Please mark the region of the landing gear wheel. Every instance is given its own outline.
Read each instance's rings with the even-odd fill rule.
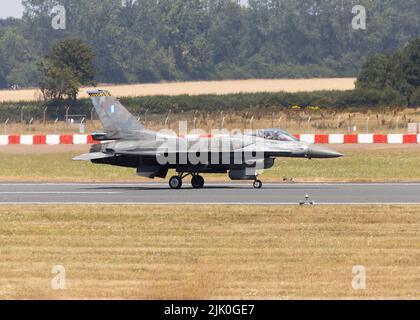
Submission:
[[[205,183],[204,178],[198,175],[192,177],[191,183],[194,189],[199,189],[203,188]]]
[[[175,190],[181,189],[182,185],[182,179],[176,175],[169,180],[169,185],[171,189],[177,189]]]
[[[255,180],[253,184],[254,188],[257,189],[261,189],[263,184],[262,183],[260,180]]]

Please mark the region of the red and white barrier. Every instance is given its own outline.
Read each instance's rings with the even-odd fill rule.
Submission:
[[[420,134],[363,134],[355,135],[341,134],[319,135],[312,134],[312,135],[304,134],[306,135],[296,135],[300,140],[308,143],[325,144],[420,144]]]
[[[336,134],[304,134],[295,136],[304,142],[319,144],[420,144],[420,134],[362,134],[358,135]],[[0,146],[13,145],[85,145],[97,143],[93,139],[91,135],[0,135]],[[199,135],[193,135],[191,136],[182,136],[182,138],[196,140],[202,138],[211,138],[211,135],[197,136]]]
[[[11,145],[84,145],[97,143],[93,139],[91,135],[8,135],[0,135],[0,146]]]

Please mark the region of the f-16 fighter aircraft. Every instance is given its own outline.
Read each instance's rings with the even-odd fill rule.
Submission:
[[[337,158],[343,155],[339,153],[319,146],[303,143],[290,134],[279,129],[267,129],[232,135],[217,134],[213,135],[179,135],[147,130],[144,126],[139,123],[116,98],[112,97],[108,91],[100,90],[88,92],[104,128],[104,133],[93,133],[93,139],[101,143],[93,146],[88,154],[81,155],[73,160],[90,161],[95,164],[100,164],[131,168],[135,168],[139,176],[150,178],[166,178],[170,169],[178,173],[169,180],[170,189],[181,189],[184,179],[190,176],[192,187],[198,189],[203,188],[205,183],[204,178],[200,174],[228,174],[231,180],[244,180],[253,181],[254,188],[259,189],[263,186],[258,177],[263,170],[272,168],[276,158],[282,157],[303,158]]]

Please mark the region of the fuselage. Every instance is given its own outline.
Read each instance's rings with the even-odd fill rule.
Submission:
[[[91,161],[98,164],[105,164],[126,167],[137,168],[139,175],[150,177],[166,177],[167,170],[174,169],[179,172],[208,173],[223,173],[232,172],[231,178],[240,180],[255,177],[260,170],[270,169],[274,164],[276,158],[284,157],[299,158],[333,158],[342,156],[337,152],[302,142],[295,139],[287,141],[280,141],[252,135],[237,135],[233,136],[225,135],[206,136],[192,135],[182,137],[149,132],[149,140],[133,140],[111,141],[93,147],[91,152],[100,152],[114,155],[113,157],[93,160]],[[153,134],[154,138],[150,139]]]
[[[266,129],[242,134],[226,135],[222,134],[210,135],[177,135],[147,130],[121,103],[106,90],[97,89],[88,92],[104,129],[104,133],[93,134],[93,139],[101,143],[93,146],[88,154],[79,155],[73,160],[84,161],[91,161],[96,164],[103,164],[124,167],[136,168],[139,176],[150,178],[165,178],[171,168],[179,174],[170,178],[169,185],[172,189],[180,189],[182,185],[182,180],[188,176],[192,177],[191,183],[194,188],[203,188],[205,179],[199,174],[204,173],[229,173],[229,177],[233,180],[254,180],[254,188],[258,189],[262,187],[262,182],[257,179],[263,170],[273,167],[276,158],[282,157],[301,158],[331,158],[342,157],[340,153],[324,148],[302,142],[292,135],[280,129]]]

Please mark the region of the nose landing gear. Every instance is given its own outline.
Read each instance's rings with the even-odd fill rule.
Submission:
[[[255,189],[261,189],[263,185],[261,181],[257,179],[257,180],[254,181],[253,185]]]

